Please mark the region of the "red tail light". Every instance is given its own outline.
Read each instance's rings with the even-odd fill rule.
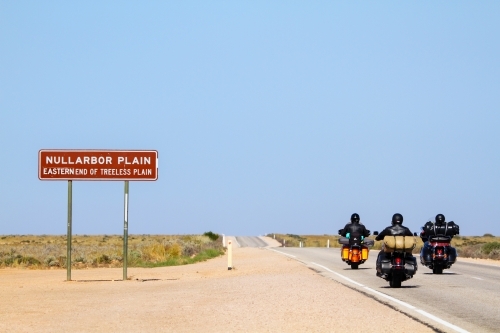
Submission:
[[[437,253],[438,255],[442,255],[443,254],[443,250],[441,249],[437,249]]]
[[[395,258],[395,264],[398,265],[402,265],[402,259],[400,258]]]

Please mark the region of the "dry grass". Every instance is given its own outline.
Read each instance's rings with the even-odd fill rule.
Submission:
[[[490,234],[486,234],[483,236],[455,236],[452,241],[452,246],[456,247],[459,256],[462,257],[486,259],[493,259],[500,260],[500,237],[496,237]],[[301,241],[303,247],[326,247],[329,239],[329,247],[341,247],[337,240],[341,237],[337,235],[305,235],[283,234],[268,234],[267,236],[276,238],[279,242],[287,247],[299,247]],[[423,245],[422,239],[416,236],[417,244],[412,253],[419,253]],[[380,250],[382,242],[376,242],[372,249]],[[375,236],[370,236],[369,239],[375,239]]]
[[[220,255],[224,253],[221,239],[211,240],[208,236],[198,235],[128,235],[128,267],[148,267],[185,264],[203,260]],[[7,267],[50,268],[66,268],[67,240],[66,235],[2,235],[0,239],[0,268]],[[72,235],[72,267],[77,268],[102,267],[123,267],[123,236],[113,235]]]

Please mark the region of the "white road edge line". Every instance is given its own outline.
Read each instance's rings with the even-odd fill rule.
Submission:
[[[241,247],[236,237],[234,237],[234,239],[238,247]]]
[[[363,287],[366,289],[382,297],[386,298],[390,300],[406,307],[413,310],[416,310],[416,307],[409,304],[400,300],[385,294],[369,287]]]
[[[414,310],[425,316],[437,322],[441,323],[441,324],[450,328],[458,332],[465,333],[469,333],[469,332],[461,328],[443,320],[423,310],[417,309]]]
[[[365,286],[349,278],[331,270],[328,268],[322,265],[316,264],[318,263],[311,262],[311,264],[321,267],[326,270],[352,283],[361,287],[363,287]]]
[[[482,278],[476,277],[471,277],[478,280],[484,280]]]
[[[269,249],[271,250],[278,253],[283,254],[283,255],[291,257],[296,258],[296,256],[292,255],[279,251],[273,249]]]
[[[469,333],[469,332],[459,327],[437,317],[423,310],[421,310],[412,305],[380,292],[369,287],[363,285],[328,268],[322,265],[312,262],[311,264],[318,266],[340,277],[373,293],[377,295],[388,299],[394,302],[404,306],[421,314],[428,318],[437,322],[458,332],[463,333]]]

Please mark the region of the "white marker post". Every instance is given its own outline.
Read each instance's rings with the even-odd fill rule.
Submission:
[[[330,246],[330,242],[328,238],[327,243],[327,248],[331,247]]]
[[[232,242],[230,239],[228,242],[228,270],[231,270],[233,268],[232,263]]]

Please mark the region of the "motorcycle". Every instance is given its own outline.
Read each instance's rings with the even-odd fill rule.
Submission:
[[[351,269],[358,269],[359,265],[364,263],[368,259],[369,253],[369,247],[372,247],[374,245],[374,241],[363,237],[358,235],[352,235],[348,233],[346,237],[342,237],[338,239],[339,244],[342,244],[341,253],[341,259],[349,265],[351,266]],[[339,230],[340,235],[341,230]]]
[[[400,288],[402,282],[411,279],[418,269],[416,259],[411,254],[416,245],[416,241],[414,236],[385,236],[383,240],[383,248],[381,249],[385,254],[381,261],[380,267],[377,267],[377,275],[389,282],[390,287],[395,288]],[[379,235],[375,230],[374,235]]]
[[[430,236],[427,241],[425,241],[420,253],[420,261],[422,265],[427,267],[433,270],[433,274],[442,274],[444,269],[448,269],[456,262],[457,254],[457,250],[450,245],[451,241],[451,237],[447,236]]]

